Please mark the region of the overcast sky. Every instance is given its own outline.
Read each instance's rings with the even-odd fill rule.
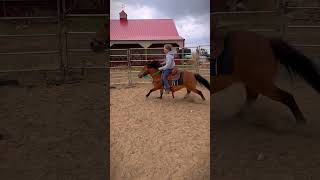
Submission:
[[[125,6],[124,9],[128,15],[128,19],[154,19],[169,18],[174,20],[178,31],[179,35],[186,39],[185,42],[186,46],[209,45],[210,43],[210,0],[134,0],[111,0],[111,19],[119,19],[119,13],[122,9],[123,4]]]

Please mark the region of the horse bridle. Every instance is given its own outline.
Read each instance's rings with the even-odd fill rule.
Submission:
[[[162,72],[159,70],[154,73],[150,74],[151,78],[153,75],[159,74]],[[147,75],[149,74],[145,74],[143,77]],[[145,72],[143,74],[147,71],[146,69]],[[147,69],[148,69],[148,68],[147,67]]]

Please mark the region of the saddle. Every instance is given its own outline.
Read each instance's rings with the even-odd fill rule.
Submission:
[[[171,77],[171,80],[178,80],[180,77],[180,70],[176,67],[174,67],[171,72],[168,78],[170,80]]]
[[[173,69],[168,77],[169,82],[170,81],[174,81],[180,79],[180,73],[181,75],[180,71],[177,67],[173,67],[175,68]]]
[[[168,78],[169,83],[173,85],[172,86],[178,85],[183,83],[181,82],[183,81],[181,75],[182,77],[183,72],[181,71],[176,67],[174,67],[174,68],[169,75]]]

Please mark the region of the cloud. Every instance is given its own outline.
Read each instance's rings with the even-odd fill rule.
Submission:
[[[126,6],[134,4],[140,4],[148,7],[152,7],[158,10],[162,14],[166,16],[168,16],[174,19],[183,17],[189,15],[194,16],[198,16],[204,14],[209,14],[210,12],[210,1],[208,0],[134,0],[136,1],[128,0],[111,0],[111,8],[114,6],[112,5],[118,3],[123,4],[127,5]],[[118,12],[121,8],[120,4],[120,9],[118,9]]]
[[[124,8],[127,14],[129,19],[149,19],[158,18],[161,16],[156,8],[140,4],[136,3],[134,4],[125,4],[125,8]],[[118,19],[119,17],[119,13],[122,9],[123,2],[113,2],[115,3],[111,4],[111,11],[110,13],[111,19]]]
[[[174,20],[178,31],[179,35],[185,38],[186,45],[209,44],[210,42],[210,0],[177,0],[173,1],[169,0],[137,0],[133,1],[125,0],[111,0],[111,19],[119,19],[119,13],[122,9],[122,5],[125,4],[125,10],[128,15],[129,19],[165,19],[169,18]]]
[[[203,15],[205,16],[200,16],[196,17],[192,16],[187,16],[176,21],[176,26],[178,31],[180,35],[186,39],[186,45],[191,44],[189,45],[200,44],[209,44],[210,42],[210,20],[209,15]]]

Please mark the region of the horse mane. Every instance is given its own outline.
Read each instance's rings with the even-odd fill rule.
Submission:
[[[159,61],[155,60],[154,60],[148,63],[147,64],[148,67],[151,68],[157,69],[162,66],[160,65]]]

